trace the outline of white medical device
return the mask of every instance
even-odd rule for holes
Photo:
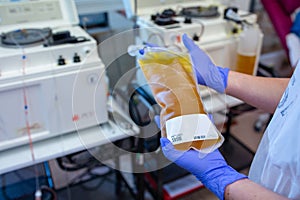
[[[22,0],[16,1],[0,0],[0,32],[1,36],[0,53],[0,150],[6,149],[81,129],[102,124],[108,122],[107,103],[107,88],[105,80],[105,68],[98,54],[96,41],[80,27],[76,8],[73,0],[38,0],[32,1]]]
[[[195,41],[201,48],[205,49],[212,58],[216,65],[226,67],[234,67],[236,60],[236,51],[239,39],[239,33],[233,33],[236,24],[224,19],[224,11],[226,8],[217,0],[213,1],[205,0],[155,0],[151,1],[135,0],[123,0],[127,17],[131,18],[136,14],[137,24],[140,29],[139,32],[140,42],[145,42],[154,43],[167,46],[174,48],[180,48],[184,49],[181,39],[182,34],[185,33],[195,40]],[[256,23],[256,15],[243,11],[239,11],[243,18],[252,23]],[[261,33],[257,47],[257,52],[256,67],[257,67],[263,35]],[[252,74],[256,74],[256,70]]]
[[[150,1],[138,0],[123,0],[124,5],[126,12],[126,16],[135,20],[138,28],[136,40],[137,45],[145,43],[156,44],[177,51],[186,51],[181,39],[182,34],[186,33],[198,45],[207,52],[217,66],[226,67],[235,70],[237,61],[237,50],[239,45],[241,26],[231,20],[224,19],[224,14],[226,7],[220,3],[220,0],[154,0]],[[252,75],[256,75],[258,64],[262,43],[263,35],[258,28],[259,36],[258,34],[255,56],[255,61]],[[257,19],[256,15],[245,11],[238,10],[237,15],[241,16],[241,19],[257,26]],[[136,77],[139,85],[145,85],[146,81],[140,69]],[[201,89],[201,92],[203,97],[214,92],[206,87]],[[148,93],[151,93],[149,88],[145,87]]]

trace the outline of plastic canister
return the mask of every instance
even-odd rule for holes
[[[259,28],[255,25],[245,25],[243,30],[240,35],[237,51],[237,58],[236,62],[235,71],[248,74],[250,75],[254,74],[255,70],[255,64],[256,64],[258,45],[259,47],[260,32]]]

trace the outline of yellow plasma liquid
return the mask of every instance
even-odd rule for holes
[[[165,123],[168,120],[178,116],[193,114],[205,114],[201,98],[198,92],[198,87],[188,55],[178,55],[165,52],[148,52],[145,57],[139,60],[139,64],[144,74],[154,96],[157,102],[162,108],[160,117],[161,123],[161,129],[162,137],[167,137]],[[175,149],[186,150],[192,147],[199,149],[206,148],[216,144],[220,138],[217,139],[204,141],[205,140],[197,140],[174,145]]]
[[[253,74],[255,65],[256,57],[255,55],[251,56],[244,55],[238,54],[237,57],[236,67],[235,71],[251,75]]]

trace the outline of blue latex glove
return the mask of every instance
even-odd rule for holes
[[[203,183],[205,187],[211,191],[220,199],[224,199],[224,195],[226,186],[238,180],[243,179],[248,177],[239,173],[227,164],[220,152],[216,150],[208,154],[204,155],[195,150],[191,149],[187,151],[182,151],[176,150],[170,141],[166,138],[162,137],[160,140],[162,150],[166,158],[188,171],[195,176]]]
[[[191,149],[187,151],[182,151],[176,150],[170,141],[167,138],[163,137],[160,140],[162,150],[166,158],[188,171],[195,176],[204,184],[206,188],[213,192],[219,199],[224,199],[224,194],[226,186],[238,180],[243,179],[248,177],[239,173],[227,164],[220,152],[216,150],[208,154],[202,154],[195,150]],[[155,116],[155,121],[158,127],[160,127],[160,120],[159,116]]]
[[[211,60],[208,55],[195,44],[193,40],[192,40],[185,34],[183,34],[182,39],[183,42],[185,46],[188,50],[196,73],[197,79],[199,84],[208,86],[209,87],[213,89],[214,89],[220,93],[224,93],[227,86],[227,82],[229,70],[229,68],[224,68],[215,66],[215,65]]]

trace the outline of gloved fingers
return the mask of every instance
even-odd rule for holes
[[[194,58],[200,58],[198,57],[204,56],[205,58],[210,60],[210,59],[204,51],[197,45],[196,45],[194,41],[187,36],[187,34],[183,34],[182,39],[183,42],[186,48],[187,48],[189,52],[196,50],[197,50],[197,51],[196,55],[191,54],[193,55],[190,56],[197,56]]]
[[[194,42],[194,41],[190,39],[187,35],[188,34],[183,34],[182,39],[183,42],[186,48],[190,51],[194,50],[195,48],[199,48],[198,47]]]
[[[186,152],[184,151],[180,151],[175,149],[173,145],[167,138],[163,137],[159,139],[161,144],[162,150],[166,158],[167,158],[171,161],[176,163],[176,161]]]
[[[164,147],[162,148],[169,146],[167,145],[172,145],[173,146],[171,142],[170,141],[170,140],[165,137],[161,137],[160,139],[161,147]],[[173,148],[175,147],[171,147]]]
[[[199,46],[195,44],[193,40],[191,40],[185,33],[182,37],[183,42],[186,47],[188,50],[189,51],[193,66],[196,71],[200,76],[197,77],[203,79],[203,75],[207,75],[210,71],[210,65],[213,64],[210,58]]]

